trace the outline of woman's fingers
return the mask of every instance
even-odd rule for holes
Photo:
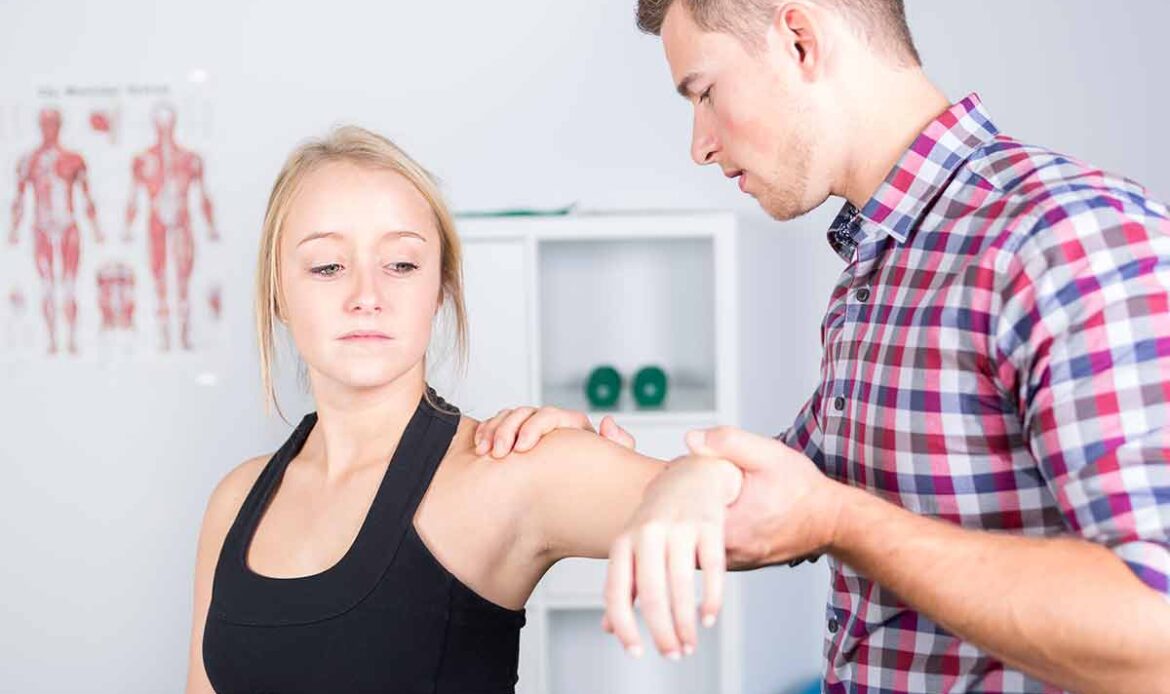
[[[634,560],[632,542],[628,534],[617,539],[611,549],[604,592],[606,605],[605,618],[610,630],[618,639],[627,651],[636,657],[641,656],[643,651],[633,609],[634,587]]]
[[[713,627],[722,607],[725,579],[726,581],[726,558],[723,530],[717,524],[705,524],[700,528],[697,552],[698,562],[703,578],[703,598],[700,610],[700,617],[705,627]]]
[[[681,647],[675,629],[667,575],[667,537],[665,525],[652,523],[640,528],[635,538],[634,574],[639,597],[639,605],[651,636],[660,653],[669,658],[676,659],[681,658]]]
[[[668,541],[667,571],[674,630],[683,654],[690,655],[697,645],[696,608],[694,577],[696,562],[697,531],[690,525],[676,528],[671,531]]]

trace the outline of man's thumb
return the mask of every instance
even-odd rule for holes
[[[599,429],[601,436],[622,446],[628,449],[633,450],[635,446],[635,441],[634,437],[616,423],[613,418],[607,415],[602,419]]]
[[[703,430],[693,430],[687,433],[686,440],[687,446],[694,455],[722,458],[729,460],[745,471],[758,470],[777,455],[776,445],[780,445],[774,440],[756,435],[737,428],[724,426]]]

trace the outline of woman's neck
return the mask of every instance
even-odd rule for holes
[[[321,465],[327,479],[339,479],[367,465],[382,464],[392,456],[406,427],[416,410],[425,390],[424,374],[420,370],[403,375],[391,383],[377,389],[355,390],[351,388],[313,386],[313,394],[316,402],[318,420],[302,451],[302,455]]]

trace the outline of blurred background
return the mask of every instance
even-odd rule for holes
[[[508,2],[297,2],[208,0],[199,3],[0,0],[0,229],[7,237],[19,159],[41,146],[40,112],[55,107],[62,113],[61,145],[85,155],[105,244],[96,245],[80,204],[82,247],[78,354],[47,357],[29,225],[33,202],[28,196],[18,245],[0,244],[0,331],[0,692],[168,692],[181,690],[186,668],[195,541],[207,496],[225,472],[246,458],[274,449],[289,431],[286,423],[263,410],[250,305],[258,231],[272,180],[292,146],[341,122],[356,122],[388,135],[438,176],[456,211],[576,205],[588,210],[730,210],[738,221],[738,424],[771,435],[785,429],[818,379],[820,316],[842,265],[823,238],[839,200],[792,224],[771,222],[716,169],[699,169],[689,160],[690,107],[675,95],[659,40],[635,31],[632,0],[512,0]],[[907,0],[911,26],[928,72],[954,101],[975,90],[1005,133],[1074,155],[1144,183],[1162,201],[1170,197],[1170,137],[1167,133],[1170,4],[1157,0],[1102,3],[1095,0]],[[123,241],[134,157],[156,143],[159,102],[173,105],[178,143],[200,154],[219,241],[212,243],[197,195],[190,198],[197,260],[192,279],[193,348],[161,350],[145,235],[146,193],[140,191],[132,241]],[[827,573],[823,563],[743,575],[739,664],[745,694],[788,692],[819,674]],[[136,332],[101,331],[99,270],[112,267],[108,286],[118,286],[118,260],[137,280]],[[310,408],[290,369],[279,375],[290,420]]]

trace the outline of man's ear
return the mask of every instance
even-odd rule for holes
[[[804,2],[782,2],[775,8],[770,29],[778,46],[793,62],[803,75],[810,77],[820,70],[825,46],[824,18],[819,8]]]

